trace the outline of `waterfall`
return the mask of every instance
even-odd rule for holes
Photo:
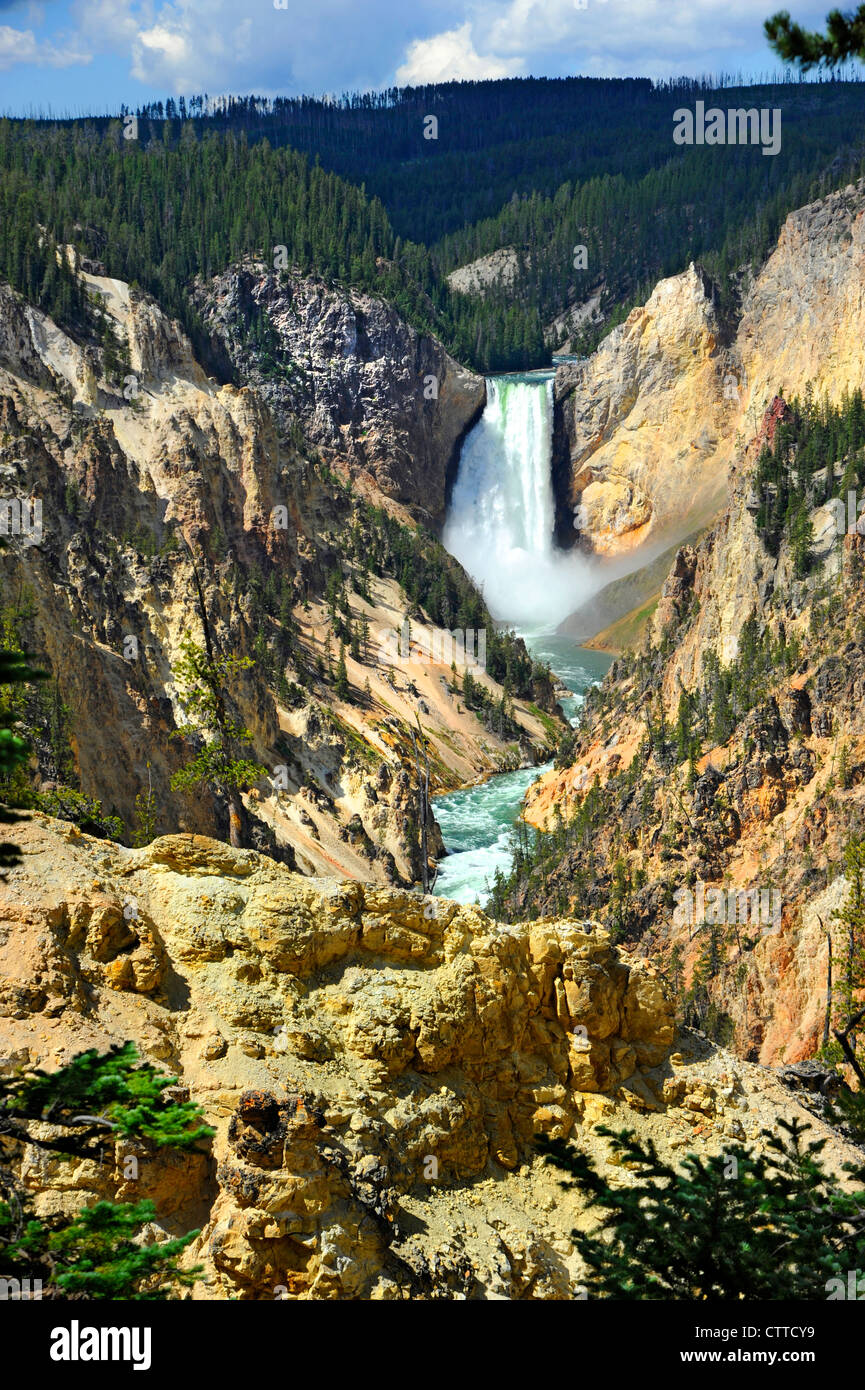
[[[551,475],[553,372],[493,377],[487,380],[487,403],[483,416],[465,441],[442,540],[447,550],[457,558],[483,590],[488,607],[495,618],[520,625],[551,628],[576,608],[591,588],[589,561],[576,552],[559,551],[553,544],[554,502]]]

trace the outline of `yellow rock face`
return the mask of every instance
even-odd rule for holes
[[[144,1057],[176,1075],[216,1128],[212,1154],[173,1157],[118,1143],[98,1165],[33,1164],[23,1174],[44,1212],[108,1196],[153,1196],[164,1232],[203,1228],[189,1256],[205,1266],[197,1297],[378,1299],[437,1296],[569,1298],[581,1276],[573,1258],[562,1258],[577,1210],[532,1148],[535,1135],[567,1137],[605,1152],[591,1126],[625,1110],[629,1123],[663,1123],[661,1095],[674,1033],[672,1008],[651,972],[625,966],[604,931],[588,922],[544,921],[525,927],[500,926],[476,910],[407,893],[302,877],[263,856],[189,834],[164,837],[141,851],[126,850],[39,815],[16,831],[25,859],[0,892],[0,1051],[5,1061],[55,1067],[88,1047],[133,1039]],[[700,1082],[669,1093],[670,1103],[706,1116],[714,1095],[700,1072]]]
[[[633,310],[624,324],[613,330],[587,362],[559,367],[555,388],[562,433],[571,459],[571,502],[586,509],[581,533],[596,554],[617,555],[634,550],[660,534],[679,529],[684,517],[708,519],[722,502],[727,463],[726,440],[734,432],[739,403],[723,392],[728,363],[718,349],[718,321],[701,274],[691,265],[685,273],[659,282],[646,304]]]
[[[561,443],[570,460],[570,502],[586,508],[581,537],[598,555],[622,555],[662,536],[682,537],[709,521],[725,502],[728,478],[779,388],[788,400],[813,384],[814,394],[836,400],[862,384],[865,367],[865,185],[862,181],[789,214],[774,250],[747,291],[736,336],[725,349],[709,286],[693,263],[685,272],[658,283],[646,303],[634,309],[586,361],[559,367],[555,388]],[[728,587],[732,626],[738,596]]]

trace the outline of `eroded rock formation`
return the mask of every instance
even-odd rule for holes
[[[587,513],[580,533],[582,543],[600,555],[622,555],[663,540],[682,539],[722,509],[729,476],[777,392],[803,396],[810,381],[817,396],[837,401],[865,378],[865,298],[863,294],[863,243],[865,239],[865,185],[860,181],[798,210],[787,217],[776,247],[744,293],[738,323],[727,330],[716,312],[711,285],[697,266],[658,284],[646,304],[633,310],[585,362],[560,365],[555,378],[555,470],[563,510],[582,503]],[[569,514],[561,537],[573,537]]]
[[[205,321],[247,381],[254,385],[283,425],[297,418],[308,440],[357,476],[368,476],[379,491],[435,523],[443,523],[448,485],[456,468],[458,443],[483,410],[486,396],[484,380],[456,362],[435,339],[413,330],[387,302],[356,291],[331,289],[321,281],[271,269],[259,262],[232,268],[198,290],[195,297]],[[250,330],[258,316],[268,324],[270,337],[265,348]]]
[[[27,1062],[53,1068],[85,1048],[135,1038],[143,1056],[173,1073],[218,1130],[210,1154],[166,1160],[140,1148],[135,1169],[120,1143],[102,1164],[67,1165],[26,1156],[23,1175],[44,1212],[80,1204],[101,1193],[154,1198],[160,1214],[153,1234],[203,1227],[189,1257],[205,1266],[197,1298],[567,1298],[578,1296],[582,1274],[568,1234],[580,1211],[532,1149],[536,1134],[569,1137],[602,1160],[608,1153],[598,1121],[650,1134],[668,1156],[683,1148],[720,1152],[730,1138],[755,1140],[781,1114],[806,1113],[772,1074],[723,1054],[692,1033],[675,1037],[671,1005],[650,965],[629,960],[594,923],[548,920],[509,929],[456,904],[346,882],[304,879],[263,856],[192,835],[162,837],[142,851],[123,850],[39,815],[19,831],[24,861],[0,891],[0,1050],[6,1066]],[[820,1121],[810,1116],[836,1166],[851,1153]]]

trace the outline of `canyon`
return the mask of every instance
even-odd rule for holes
[[[149,794],[163,826],[223,834],[225,812],[210,798],[182,796],[170,788],[184,751],[174,735],[182,720],[174,673],[184,639],[207,624],[218,647],[250,662],[236,690],[237,708],[259,762],[270,773],[246,797],[253,837],[305,870],[410,882],[419,874],[418,848],[405,826],[415,814],[417,783],[409,729],[421,713],[429,729],[432,791],[458,785],[500,768],[542,761],[556,717],[550,691],[538,683],[523,701],[516,695],[504,737],[463,704],[448,661],[425,662],[417,642],[406,659],[388,638],[402,631],[408,605],[396,574],[370,575],[364,596],[353,591],[346,620],[369,632],[363,648],[345,654],[351,699],[335,696],[329,652],[326,578],[343,567],[344,535],[354,530],[361,555],[378,505],[409,526],[412,511],[441,511],[453,449],[484,401],[484,381],[456,366],[436,343],[409,330],[385,305],[359,301],[299,280],[289,303],[306,306],[304,352],[290,339],[285,350],[303,361],[304,410],[293,384],[269,403],[267,388],[218,382],[204,373],[184,333],[152,300],[121,282],[81,269],[80,275],[127,347],[126,377],[109,380],[101,351],[72,337],[6,287],[0,288],[0,439],[6,488],[42,499],[44,536],[40,547],[12,536],[4,559],[7,620],[24,624],[19,637],[42,655],[66,712],[68,751],[80,789],[132,827],[139,794]],[[411,348],[418,373],[439,373],[440,397],[416,417],[412,369],[385,394],[378,379]],[[223,313],[249,290],[249,271],[240,269],[212,289]],[[41,740],[36,783],[50,790],[61,781],[57,757]],[[503,699],[501,685],[482,671],[477,680],[491,702]],[[309,437],[331,458],[337,441],[345,474],[333,475]],[[417,611],[419,637],[437,626]],[[422,473],[397,475],[408,458]],[[266,277],[258,294],[278,293]],[[355,423],[339,423],[346,408]],[[368,346],[378,333],[377,358]]]
[[[739,892],[758,884],[782,890],[781,932],[735,934],[709,993],[728,1018],[728,1042],[739,1054],[773,1064],[813,1057],[824,1034],[827,952],[841,953],[839,916],[848,890],[842,864],[844,843],[862,824],[861,535],[839,536],[832,505],[812,507],[811,568],[805,579],[797,575],[789,542],[770,554],[759,532],[753,493],[753,468],[790,413],[788,402],[809,393],[838,404],[861,386],[865,188],[860,182],[788,217],[776,247],[745,295],[741,320],[722,364],[739,363],[740,383],[725,435],[713,445],[713,467],[727,470],[726,501],[711,526],[677,551],[637,650],[612,665],[605,688],[565,764],[546,774],[528,791],[528,821],[551,830],[558,815],[580,806],[593,783],[611,797],[598,827],[595,901],[605,898],[618,860],[630,883],[627,911],[638,953],[689,981],[706,947],[706,935],[675,922],[670,894],[677,885],[701,883]],[[660,720],[674,729],[683,691],[702,698],[714,659],[726,667],[742,660],[743,632],[754,623],[762,641],[796,645],[792,669],[766,669],[752,706],[719,743],[711,739],[692,768],[671,753],[641,765],[648,724]],[[556,903],[583,855],[567,855],[553,872],[547,902]],[[706,369],[696,354],[693,371],[674,385],[693,405]],[[587,505],[602,519],[603,481],[586,485]],[[708,421],[722,405],[720,365],[707,398]],[[621,426],[596,451],[606,461],[624,447]],[[632,511],[627,543],[657,520]],[[610,528],[597,519],[599,546],[609,543]],[[691,274],[680,284],[699,300],[696,282]],[[634,461],[628,479],[652,477]]]
[[[732,1139],[762,1148],[779,1119],[807,1118],[836,1172],[862,1155],[781,1067],[815,1056],[825,1027],[827,945],[840,952],[844,840],[865,822],[865,664],[859,596],[865,537],[837,535],[832,507],[814,508],[813,568],[800,578],[789,543],[769,554],[755,520],[752,473],[798,394],[843,401],[865,376],[865,184],[856,184],[792,213],[765,264],[743,282],[735,323],[716,306],[713,283],[697,264],[666,280],[586,360],[486,383],[378,297],[249,257],[194,285],[192,299],[209,342],[206,358],[151,296],[64,251],[127,355],[119,375],[98,343],[70,332],[0,284],[0,446],[4,487],[43,504],[41,543],[11,534],[2,557],[4,631],[46,663],[51,681],[19,714],[33,745],[28,777],[34,795],[58,796],[69,778],[89,814],[48,816],[41,801],[14,830],[22,859],[0,886],[0,1049],[8,1066],[57,1068],[82,1050],[131,1039],[202,1107],[216,1131],[210,1151],[170,1158],[137,1150],[141,1178],[125,1178],[123,1146],[106,1145],[107,1164],[22,1161],[21,1179],[45,1216],[106,1196],[157,1201],[153,1239],[200,1227],[188,1260],[202,1265],[196,1299],[574,1299],[585,1295],[571,1232],[590,1218],[579,1198],[562,1193],[534,1146],[540,1136],[573,1140],[627,1185],[599,1125],[631,1128],[668,1156],[721,1154]],[[501,914],[415,891],[445,852],[434,811],[421,800],[423,750],[431,796],[553,762],[526,794],[525,819],[548,847],[594,803],[600,808],[533,885],[516,881]],[[190,634],[244,660],[230,699],[263,772],[244,794],[245,844],[231,847],[221,798],[171,787],[185,757],[183,696],[175,673]],[[602,596],[610,578],[644,574],[642,646],[619,655],[571,728],[561,709],[562,689],[519,635],[503,636],[495,621],[534,618],[537,593],[566,625],[596,597],[606,623],[633,608],[634,584]],[[762,674],[763,688],[728,734],[679,759],[670,739],[683,691],[700,700],[711,662],[735,664],[754,625],[796,660]],[[697,883],[726,892],[782,886],[780,922],[732,933],[706,991],[722,1029],[680,1007],[705,952],[706,931],[674,915],[675,892]],[[461,612],[478,615],[502,668],[465,681],[432,643],[434,586],[450,632]],[[429,592],[408,600],[414,572],[430,575]],[[154,809],[148,834],[138,822],[143,794]]]

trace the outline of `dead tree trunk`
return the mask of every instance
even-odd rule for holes
[[[830,1036],[831,1013],[832,1001],[833,960],[831,931],[825,927],[823,922],[818,914],[817,921],[826,935],[828,952],[827,963],[826,1001],[822,1042],[823,1049],[828,1047]]]
[[[429,803],[429,763],[428,752],[425,744],[418,714],[415,715],[420,737],[420,746],[423,750],[425,769],[421,771],[419,741],[410,725],[409,728],[414,750],[419,792],[421,871],[422,890],[425,894],[429,892],[429,876],[427,822]]]
[[[181,537],[189,555],[196,589],[208,662],[214,677],[212,688],[215,699],[215,717],[223,747],[227,748],[226,725],[227,718],[223,692],[215,677],[215,656],[213,639],[205,604],[202,586],[191,547],[181,531]],[[244,848],[245,813],[242,800],[236,785],[223,788],[227,799],[229,823],[229,842],[233,848]]]

